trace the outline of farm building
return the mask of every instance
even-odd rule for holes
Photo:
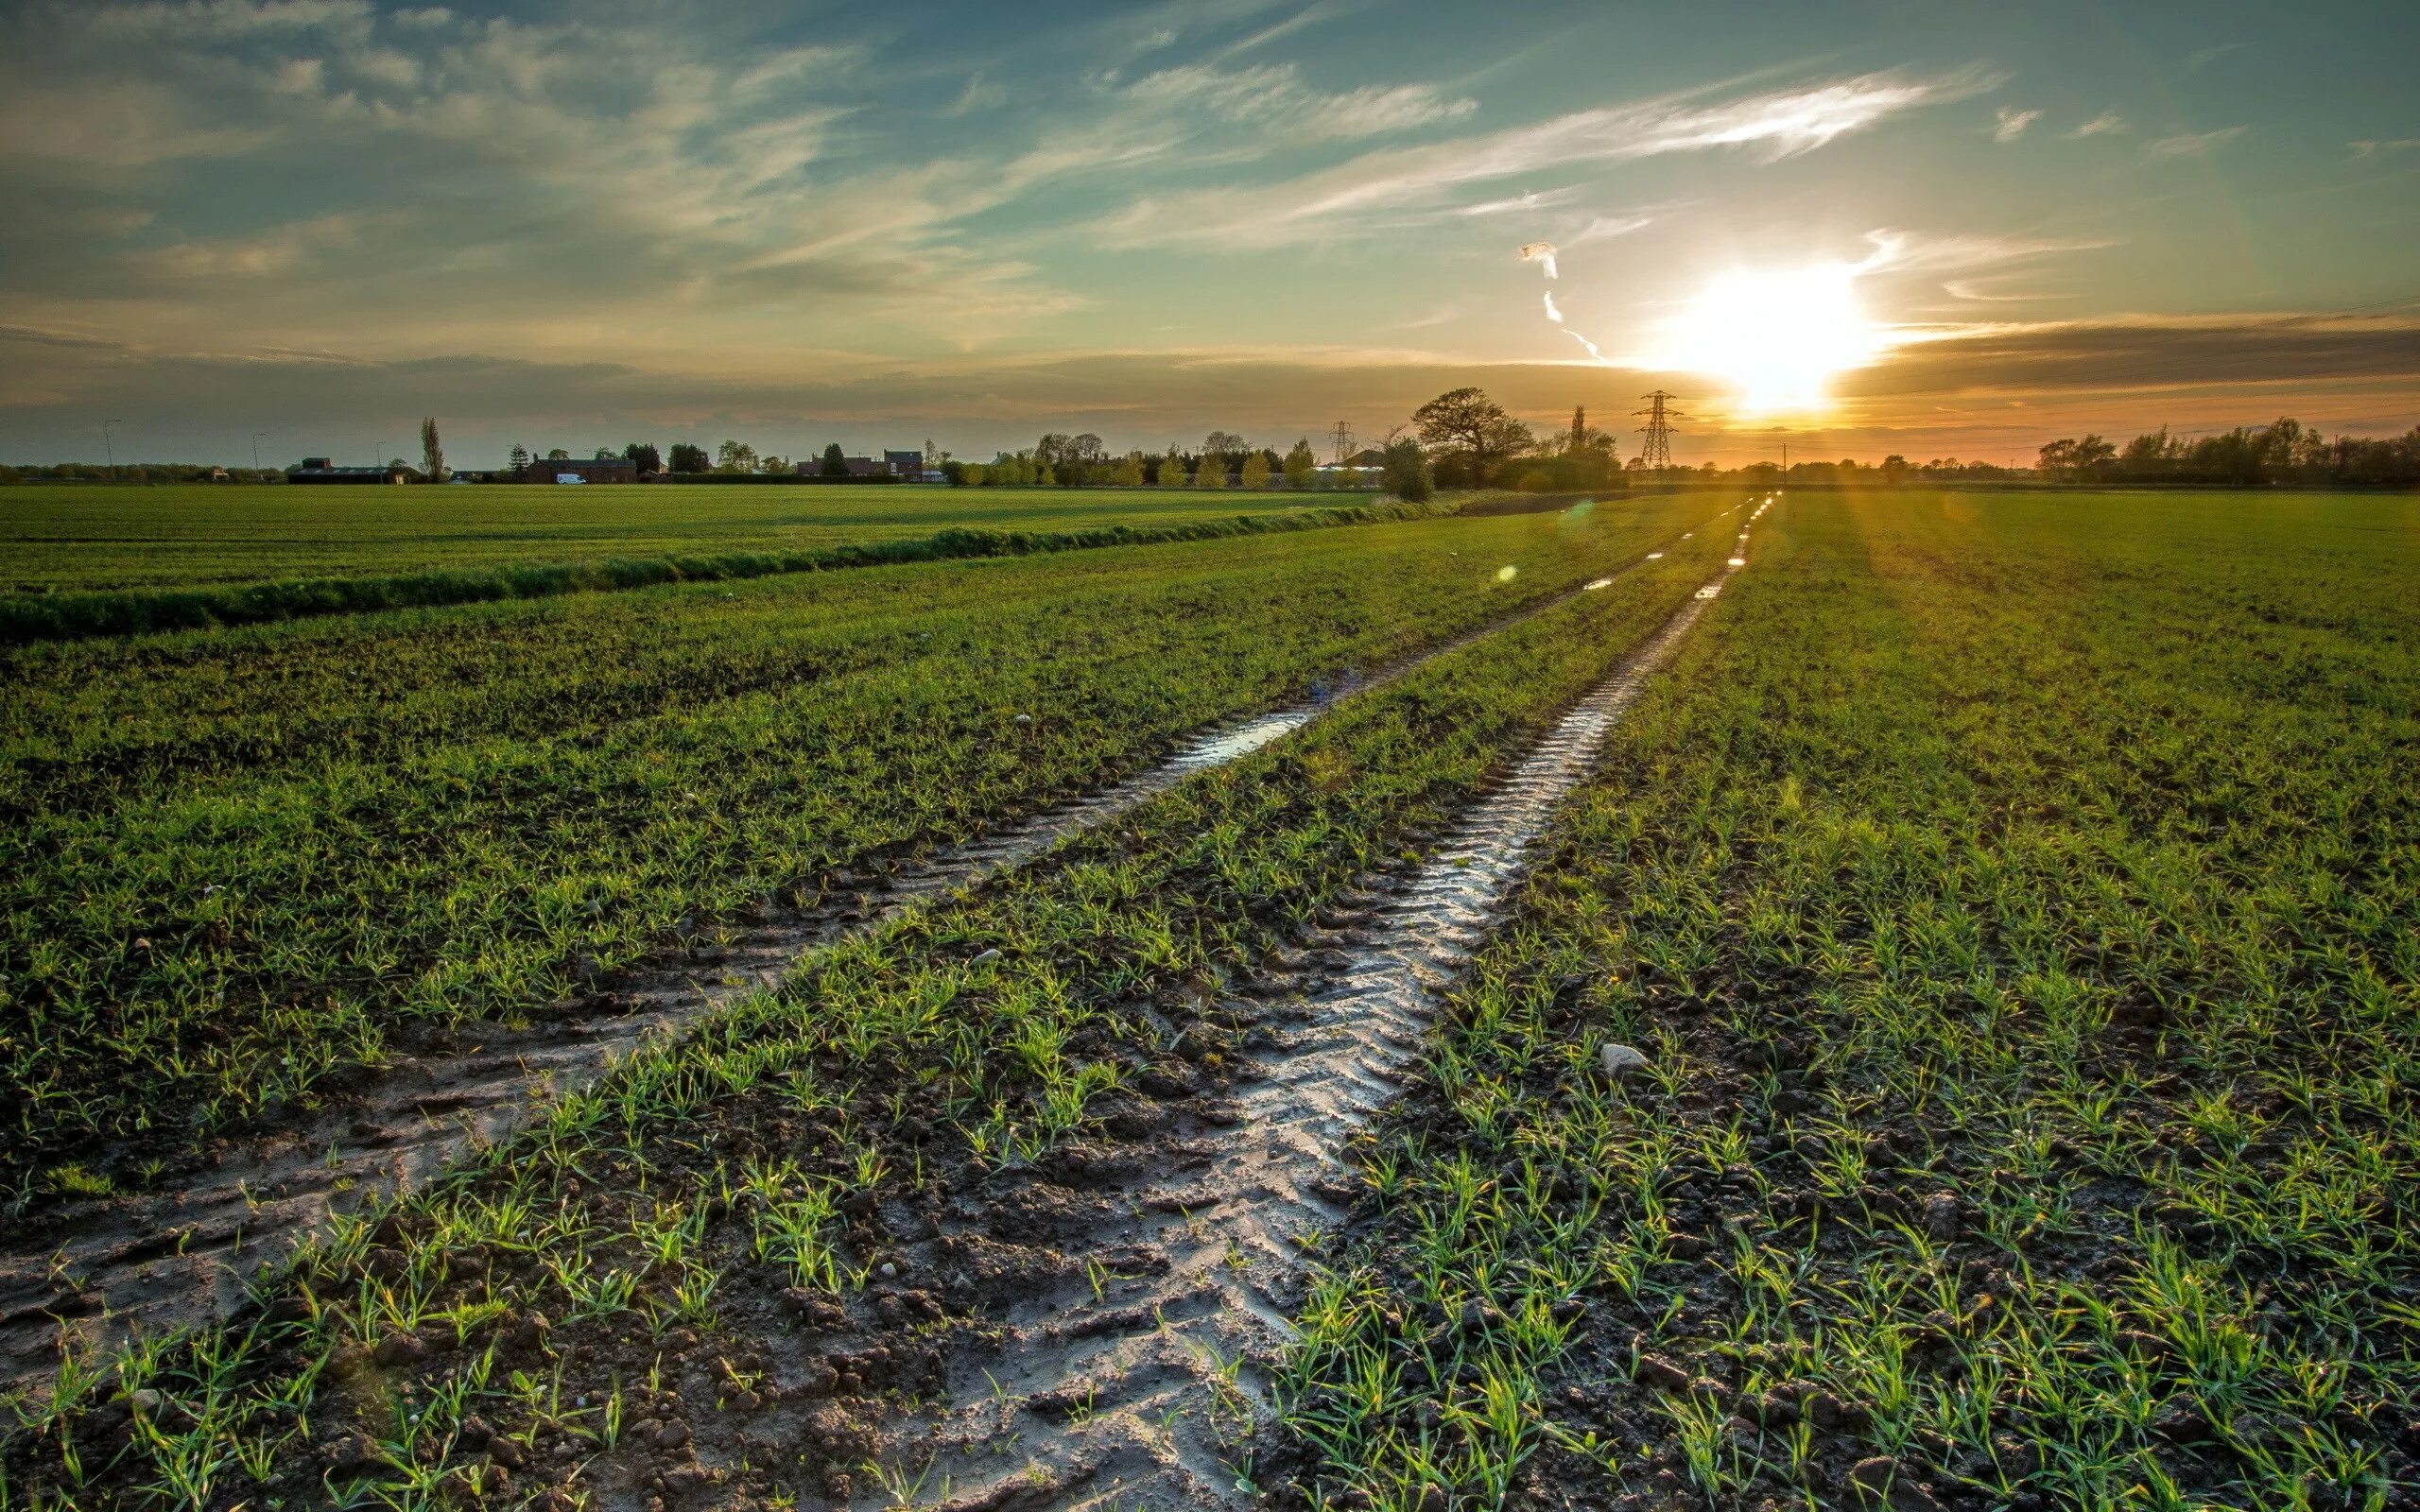
[[[925,472],[925,459],[922,450],[901,451],[886,449],[883,458],[886,467],[893,475],[908,481],[921,481]]]
[[[406,466],[335,466],[328,457],[310,457],[287,472],[288,482],[298,484],[407,484],[424,482],[424,475],[416,469]]]
[[[614,483],[635,483],[639,480],[635,460],[620,457],[604,458],[533,458],[521,472],[525,482],[558,483],[569,480],[596,484]]]

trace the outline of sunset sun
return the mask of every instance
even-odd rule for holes
[[[1865,365],[1881,348],[1880,333],[1864,311],[1854,287],[1857,270],[1851,264],[1825,264],[1792,269],[1734,272],[1714,281],[1690,301],[1669,325],[1658,365],[1710,377],[1729,387],[1740,412],[1762,415],[1821,411],[1829,405],[1831,382],[1839,375]]]

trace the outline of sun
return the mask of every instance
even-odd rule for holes
[[[1703,289],[1669,324],[1656,366],[1715,377],[1734,390],[1741,412],[1760,415],[1818,412],[1829,407],[1831,380],[1870,361],[1881,348],[1880,332],[1865,313],[1854,288],[1858,269],[1848,264],[1825,264],[1787,270],[1740,271],[1723,276]]]

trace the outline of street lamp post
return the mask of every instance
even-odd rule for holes
[[[266,438],[270,433],[252,433],[251,438],[255,471],[256,474],[261,469],[258,445],[259,439]]]
[[[105,445],[105,457],[111,478],[114,480],[115,472],[111,427],[118,423],[126,423],[123,419],[104,420],[102,423]]]

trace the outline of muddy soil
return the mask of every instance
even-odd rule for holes
[[[818,906],[741,921],[723,933],[729,944],[692,943],[592,997],[545,1009],[526,1028],[489,1023],[462,1026],[360,1078],[360,1091],[340,1106],[191,1156],[160,1192],[57,1206],[15,1222],[0,1239],[0,1388],[48,1376],[67,1340],[110,1346],[140,1332],[195,1325],[229,1315],[262,1272],[274,1268],[334,1213],[354,1211],[426,1179],[462,1151],[507,1139],[542,1100],[585,1085],[650,1040],[675,1035],[703,1013],[780,980],[804,954],[1031,860],[1066,836],[1111,823],[1193,775],[1240,759],[1308,723],[1346,695],[1380,685],[1612,580],[1599,577],[1437,647],[1316,686],[1305,699],[1201,732],[1160,765],[1110,787],[960,845],[838,879]]]

